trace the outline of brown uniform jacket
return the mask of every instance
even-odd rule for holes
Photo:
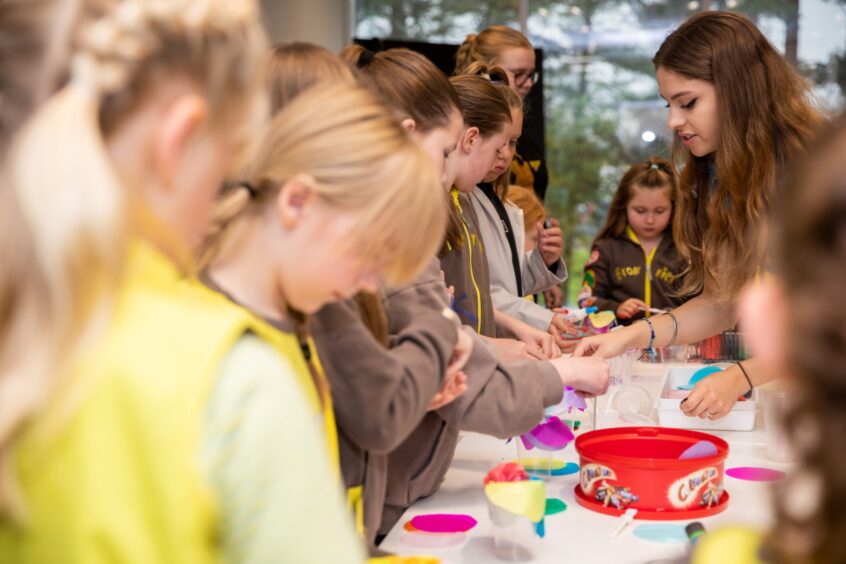
[[[621,303],[630,298],[642,299],[649,307],[662,309],[676,307],[684,303],[685,299],[673,295],[677,285],[678,276],[684,268],[684,263],[678,254],[671,236],[667,232],[649,257],[645,252],[633,231],[628,227],[623,237],[609,237],[601,239],[595,243],[588,261],[584,268],[584,279],[579,301],[580,307],[596,306],[600,311],[607,310],[615,312]],[[640,312],[626,323],[644,316],[644,312]]]
[[[452,306],[464,324],[473,328],[478,334],[493,338],[497,336],[491,296],[489,268],[478,226],[478,219],[468,195],[453,191],[452,203],[460,213],[462,228],[462,245],[456,246],[447,243],[447,251],[440,256],[440,263],[446,285],[455,287],[454,302]]]
[[[363,486],[363,517],[367,544],[372,549],[381,520],[386,484],[387,453],[397,447],[421,421],[432,398],[439,390],[446,367],[457,340],[456,326],[440,313],[442,308],[419,309],[396,334],[391,335],[392,347],[388,350],[373,337],[363,322],[357,305],[352,299],[327,305],[311,318],[310,329],[331,388],[337,425],[342,476],[346,487]]]
[[[432,494],[437,490],[452,460],[460,430],[474,431],[496,436],[504,439],[527,431],[541,421],[545,408],[561,401],[563,386],[556,370],[548,362],[524,361],[504,365],[498,362],[493,352],[480,337],[476,336],[472,355],[464,369],[468,379],[468,389],[462,396],[435,412],[429,412],[409,437],[389,455],[387,489],[380,533],[385,534],[392,528],[404,510],[418,499]],[[397,333],[421,311],[445,305],[444,286],[436,267],[427,269],[428,281],[424,275],[417,284],[388,294],[386,304],[390,334]]]

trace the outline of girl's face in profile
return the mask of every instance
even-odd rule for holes
[[[662,67],[658,67],[656,74],[660,95],[666,102],[669,109],[668,126],[675,134],[678,140],[689,149],[694,156],[703,157],[716,151],[718,144],[718,120],[716,91],[713,84],[703,80],[687,78],[680,74]]]
[[[523,120],[523,111],[518,108],[512,108],[511,112],[512,122],[508,128],[509,133],[508,142],[497,154],[493,167],[484,178],[484,182],[492,182],[502,175],[505,171],[510,169],[513,158],[516,151],[516,146],[522,132]]]
[[[492,169],[497,158],[498,152],[502,151],[508,142],[510,124],[505,123],[501,129],[488,137],[476,136],[472,144],[464,150],[460,163],[455,185],[458,190],[465,193],[471,193]]]
[[[449,166],[455,159],[455,154],[464,125],[463,119],[459,111],[455,109],[450,117],[448,124],[444,127],[435,128],[425,133],[414,133],[416,139],[432,160],[436,168],[440,173],[442,183],[445,188],[451,187],[455,181],[455,166]]]

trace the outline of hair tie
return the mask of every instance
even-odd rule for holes
[[[483,75],[485,77],[493,84],[508,84],[507,77],[503,77],[500,73],[496,72]]]
[[[650,169],[653,170],[659,170],[659,165],[655,163],[653,163],[650,165]]]
[[[239,186],[245,189],[248,193],[250,199],[256,199],[258,194],[257,190],[253,185],[246,181],[242,181],[244,182],[239,183]]]
[[[375,56],[374,52],[364,47],[363,50],[356,65],[358,69],[362,69],[369,65],[373,60]]]

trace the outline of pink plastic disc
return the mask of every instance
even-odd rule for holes
[[[436,533],[451,533],[466,532],[476,526],[477,522],[474,518],[468,515],[460,514],[429,514],[427,515],[419,515],[412,518],[410,522],[412,527],[417,531],[421,532]]]
[[[734,478],[749,481],[774,481],[779,480],[785,477],[785,473],[777,470],[759,467],[737,467],[725,469],[725,474]]]

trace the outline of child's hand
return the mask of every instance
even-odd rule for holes
[[[569,320],[562,315],[556,314],[552,319],[547,331],[551,335],[555,338],[556,343],[561,351],[565,353],[570,352],[576,347],[578,341],[573,339],[572,336],[578,334],[578,328]],[[571,336],[569,339],[564,337],[565,334]]]
[[[595,396],[604,394],[608,387],[608,361],[596,356],[591,357],[578,357],[560,358],[550,361],[558,372],[563,385],[573,387],[584,396]]]
[[[617,317],[621,319],[630,319],[642,309],[648,309],[648,306],[641,300],[634,298],[629,298],[619,305],[616,311]]]
[[[535,347],[530,348],[524,342],[508,338],[498,338],[494,339],[490,339],[495,347],[497,359],[501,362],[506,363],[522,360],[544,360],[542,352],[539,348]]]
[[[458,331],[458,338],[450,359],[446,368],[445,379],[449,378],[463,369],[470,357],[473,349],[474,343],[473,339],[470,334],[470,329],[462,326]]]
[[[548,331],[550,334],[559,336],[563,333],[571,335],[578,334],[578,329],[574,323],[560,314],[555,314],[552,319]]]
[[[560,259],[563,248],[563,234],[556,219],[550,219],[550,228],[544,228],[542,222],[537,223],[538,235],[538,248],[546,265],[550,266]]]
[[[451,285],[446,287],[447,298],[447,302],[448,302],[452,308],[454,301],[455,289],[453,285]],[[442,281],[443,281],[445,285],[445,273],[442,269],[440,272]]]
[[[561,352],[558,346],[556,337],[546,332],[541,331],[527,324],[521,322],[513,328],[516,338],[520,341],[526,344],[527,349],[532,354],[540,353],[538,358],[543,360],[560,357]]]
[[[543,292],[544,298],[546,304],[548,309],[553,309],[561,307],[563,304],[563,293],[559,286],[554,286],[549,289]]]
[[[432,411],[436,410],[448,404],[453,401],[465,392],[467,388],[466,381],[466,376],[464,372],[458,371],[451,375],[447,374],[443,383],[440,389],[432,399],[429,404],[427,410]]]

